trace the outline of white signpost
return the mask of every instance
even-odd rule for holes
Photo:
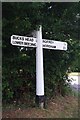
[[[17,46],[32,47],[36,47],[36,96],[39,104],[42,109],[44,105],[44,81],[43,66],[43,48],[47,49],[60,50],[67,50],[67,44],[66,42],[62,42],[53,40],[42,39],[42,27],[40,26],[39,30],[36,31],[36,38],[32,37],[21,36],[17,35],[12,35],[11,38],[11,44]]]

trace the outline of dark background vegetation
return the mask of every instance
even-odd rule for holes
[[[44,50],[44,69],[45,89],[45,95],[48,97],[52,97],[57,95],[60,94],[64,96],[65,94],[69,94],[69,87],[66,82],[67,76],[66,78],[66,73],[70,67],[71,72],[72,71],[80,72],[80,66],[78,61],[80,61],[80,34],[79,36],[80,30],[80,15],[79,17],[80,11],[80,3],[73,3],[75,2],[70,3],[48,2],[33,2],[27,3],[20,2],[22,3],[16,2],[5,2],[7,3],[2,3],[2,59],[3,63],[2,68],[3,72],[2,73],[2,85],[3,101],[8,102],[16,99],[19,100],[22,98],[26,100],[30,98],[32,100],[35,96],[36,76],[36,48],[29,48],[23,47],[23,49],[21,49],[21,47],[12,46],[10,43],[11,35],[15,35],[30,36],[32,31],[37,29],[38,25],[42,24],[43,32],[43,38],[48,39],[67,42],[68,44],[68,51],[52,50]]]

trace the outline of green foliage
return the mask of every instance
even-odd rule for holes
[[[64,41],[68,43],[68,49],[69,50],[65,51],[44,50],[44,72],[45,84],[45,88],[46,96],[48,92],[50,94],[48,95],[58,94],[58,93],[63,95],[64,94],[69,90],[65,81],[67,80],[63,79],[66,74],[67,69],[68,71],[68,67],[70,67],[72,71],[80,71],[80,66],[78,62],[78,57],[80,60],[79,41],[80,37],[78,34],[79,30],[80,32],[80,27],[78,27],[80,20],[75,16],[80,13],[80,3],[59,3],[49,2],[47,3],[43,2],[37,3],[39,2],[30,2],[26,3],[22,2],[23,3],[17,2],[18,3],[12,2],[13,3],[9,2],[10,3],[2,3],[3,13],[2,24],[2,28],[3,36],[2,34],[3,42],[2,44],[3,54],[3,100],[5,99],[6,100],[14,98],[19,95],[19,98],[25,91],[28,95],[29,94],[34,96],[35,92],[35,77],[36,71],[35,66],[36,52],[34,48],[27,48],[23,47],[23,49],[20,47],[16,47],[11,45],[10,42],[10,36],[14,34],[19,35],[27,36],[31,36],[31,32],[37,28],[40,23],[43,27],[43,38],[48,39],[50,39],[60,41]]]

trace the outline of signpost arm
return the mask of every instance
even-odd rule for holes
[[[42,108],[44,107],[44,80],[43,67],[43,54],[42,41],[42,26],[39,26],[39,28],[36,32],[37,43],[36,52],[36,101],[41,109]]]

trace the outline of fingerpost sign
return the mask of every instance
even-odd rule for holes
[[[36,38],[32,37],[21,36],[17,35],[12,35],[11,38],[11,44],[17,46],[32,47],[36,48],[36,98],[38,101],[39,106],[40,104],[40,108],[43,108],[44,106],[44,80],[43,65],[43,49],[47,49],[60,50],[67,50],[67,44],[68,43],[59,41],[44,39],[42,39],[42,28],[41,24],[39,28],[36,32]]]

